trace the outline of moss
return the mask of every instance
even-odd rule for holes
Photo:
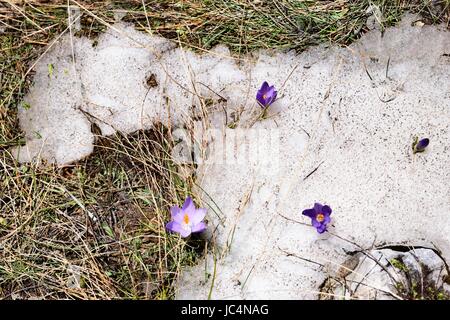
[[[394,258],[389,261],[392,266],[404,272],[408,272],[409,270],[405,264],[397,259]]]

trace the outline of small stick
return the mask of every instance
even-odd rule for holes
[[[303,180],[304,181],[308,178],[319,169],[319,168],[324,162],[323,160],[319,165],[306,176]]]
[[[390,63],[390,55],[387,62],[386,71],[385,77],[388,78],[388,74]]]
[[[279,247],[278,248],[281,252],[285,253],[287,257],[291,256],[311,263],[316,264],[322,267],[326,267],[324,265],[315,261],[305,258],[299,256],[293,253],[288,252],[284,250]]]

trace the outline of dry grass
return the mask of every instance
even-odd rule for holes
[[[175,203],[181,203],[185,195],[189,194],[193,184],[192,170],[174,165],[170,156],[171,142],[165,137],[170,136],[162,125],[158,125],[153,130],[137,132],[133,135],[104,138],[99,137],[93,154],[76,164],[64,167],[19,165],[4,151],[0,160],[0,173],[2,177],[0,196],[0,247],[0,295],[5,298],[77,298],[90,299],[139,298],[167,299],[173,296],[172,282],[178,274],[181,267],[193,264],[205,245],[202,240],[192,239],[187,243],[176,235],[168,235],[164,229],[170,206]]]
[[[195,238],[187,242],[164,231],[170,205],[181,203],[186,195],[192,195],[195,178],[192,167],[182,167],[171,160],[170,151],[173,146],[169,131],[162,125],[133,135],[98,138],[95,151],[91,156],[75,164],[61,168],[53,165],[41,166],[17,163],[8,151],[10,147],[24,144],[24,138],[17,121],[17,108],[32,80],[32,62],[45,53],[46,46],[67,30],[67,1],[0,1],[0,298],[13,298],[152,299],[171,299],[174,295],[173,282],[182,267],[193,264],[205,249],[206,242]],[[428,0],[408,1],[367,0],[355,1],[282,0],[278,1],[223,0],[147,1],[136,0],[127,2],[79,1],[86,9],[81,17],[82,30],[74,36],[94,37],[105,29],[105,23],[114,23],[114,14],[123,13],[125,20],[135,24],[136,28],[182,42],[193,49],[206,50],[219,43],[227,44],[235,54],[243,54],[259,48],[273,48],[303,50],[309,46],[324,42],[347,44],[358,38],[366,30],[367,8],[376,4],[382,13],[382,27],[396,23],[405,9],[423,13],[425,22],[449,22],[449,1],[445,0],[434,6]],[[90,12],[103,20],[94,19]]]

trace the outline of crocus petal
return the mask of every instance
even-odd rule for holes
[[[264,94],[260,89],[258,92],[257,90],[256,98],[258,101],[261,100],[263,100],[263,96]]]
[[[182,238],[186,238],[186,237],[190,236],[190,235],[192,232],[190,228],[188,229],[183,229],[183,227],[180,233],[179,231],[179,233]]]
[[[207,227],[206,223],[202,222],[201,222],[197,224],[192,226],[191,232],[194,233],[203,232]]]
[[[263,97],[264,93],[260,91],[258,91],[256,97],[257,101],[263,106],[265,106],[266,101]]]
[[[207,209],[203,208],[200,208],[195,210],[190,213],[188,213],[189,219],[192,224],[192,225],[196,225],[202,221],[205,217],[206,215]]]
[[[172,220],[176,221],[178,223],[182,223],[183,219],[183,213],[181,209],[177,206],[172,206],[170,210],[171,210],[171,214]]]
[[[302,214],[311,218],[315,218],[316,216],[316,211],[313,209],[307,209],[303,210]]]
[[[314,205],[314,209],[316,213],[322,213],[322,211],[323,205],[319,203],[315,203]]]
[[[324,215],[324,221],[321,222],[323,223],[321,224],[326,225],[331,222],[331,217],[328,215]]]
[[[170,231],[174,231],[175,233],[174,228],[177,228],[173,225],[177,224],[179,224],[174,221],[171,221],[166,224],[166,229]]]
[[[275,100],[276,96],[276,92],[274,88],[274,86],[271,86],[267,92],[266,95],[266,104],[269,105]]]
[[[322,212],[325,216],[329,216],[332,212],[332,210],[328,205],[324,205],[322,208]]]
[[[266,93],[267,96],[270,97],[271,97],[276,94],[276,91],[274,86],[270,86]]]
[[[166,228],[167,230],[178,233],[184,238],[190,235],[191,233],[191,229],[189,228],[183,228],[182,225],[174,221],[169,221],[171,222],[167,223]]]
[[[324,224],[320,225],[320,226],[316,228],[318,233],[320,234],[324,233],[327,229],[326,225]]]
[[[418,142],[416,146],[416,150],[421,151],[423,151],[429,144],[429,139],[427,138],[423,138],[425,139],[422,139]]]
[[[312,226],[316,228],[317,228],[321,227],[323,223],[322,223],[318,221],[314,218],[312,218]]]
[[[271,97],[270,103],[271,105],[274,101],[275,103],[275,101],[277,97],[277,91],[274,91]]]
[[[264,81],[260,89],[264,93],[269,89],[269,85],[267,81]]]
[[[182,210],[185,213],[191,213],[194,209],[195,211],[195,206],[191,197],[188,196],[185,201],[183,205]]]

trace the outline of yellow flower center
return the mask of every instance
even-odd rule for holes
[[[325,220],[325,216],[321,213],[320,213],[316,216],[316,220],[319,222],[323,222]]]
[[[189,224],[190,220],[188,215],[186,213],[183,218],[183,222],[186,224]]]
[[[267,95],[265,93],[263,96],[263,99],[266,99],[267,97]]]

